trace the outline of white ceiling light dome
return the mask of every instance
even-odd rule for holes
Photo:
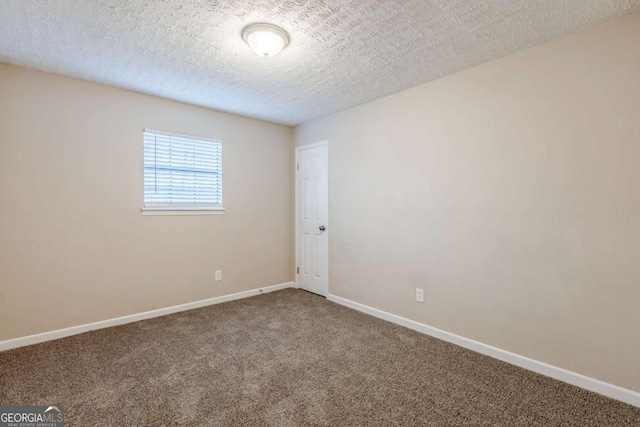
[[[255,52],[259,55],[265,57],[270,57],[277,54],[289,44],[289,37],[286,31],[279,27],[271,24],[263,23],[257,23],[246,26],[242,32],[242,36],[244,40],[251,48]]]

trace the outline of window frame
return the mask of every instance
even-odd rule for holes
[[[145,163],[144,155],[145,141],[145,134],[150,133],[172,137],[175,137],[213,143],[220,144],[220,153],[222,157],[222,141],[218,139],[202,137],[170,132],[147,128],[144,128],[142,142],[143,153],[142,166],[143,175],[142,184],[143,188],[142,193],[142,202],[141,215],[201,215],[224,214],[226,209],[223,206],[223,165],[222,160],[220,166],[220,185],[221,201],[220,205],[216,204],[195,203],[191,204],[174,204],[154,202],[146,202],[145,197],[145,181],[144,177]]]

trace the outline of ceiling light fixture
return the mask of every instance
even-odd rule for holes
[[[289,37],[285,30],[272,24],[260,23],[256,23],[245,27],[242,32],[242,36],[244,40],[254,52],[263,57],[269,57],[274,56],[287,46],[289,42]]]

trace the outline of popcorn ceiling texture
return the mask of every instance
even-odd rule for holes
[[[511,53],[571,32],[588,25],[640,10],[640,0],[416,0],[394,1],[372,0],[233,0],[225,1],[197,0],[1,0],[0,5],[0,61],[56,73],[283,124],[295,125],[381,97]],[[287,29],[292,43],[278,56],[266,59],[256,56],[242,41],[240,34],[243,27],[253,22],[270,22]]]

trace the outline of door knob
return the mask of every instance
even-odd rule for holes
[[[327,229],[326,228],[324,225],[320,225],[322,226],[319,226],[319,230],[323,232]]]

